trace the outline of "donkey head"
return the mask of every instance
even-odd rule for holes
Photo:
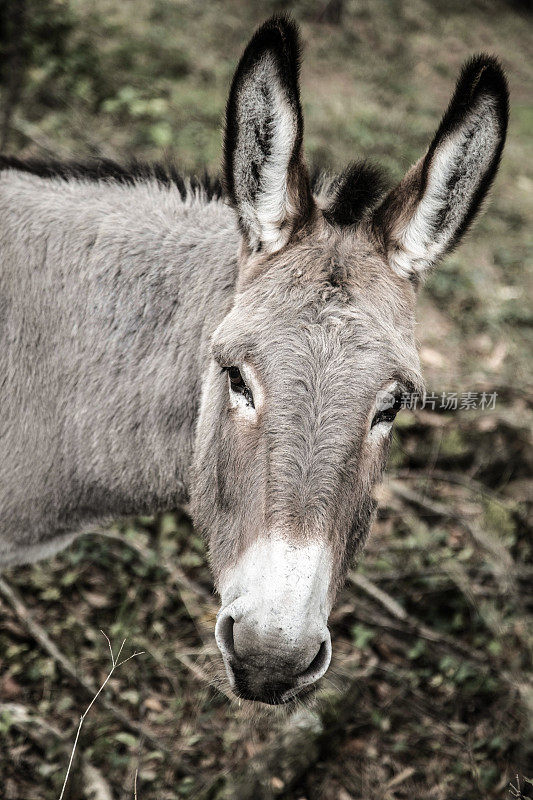
[[[332,655],[327,619],[348,567],[367,539],[374,512],[373,485],[380,479],[387,457],[400,392],[422,386],[414,334],[415,291],[422,275],[455,245],[475,214],[496,173],[506,133],[508,100],[505,77],[495,59],[481,55],[465,64],[452,99],[426,155],[412,167],[400,184],[383,199],[378,171],[357,164],[313,194],[302,154],[303,126],[298,84],[299,51],[297,27],[287,17],[274,17],[256,32],[240,61],[229,96],[225,137],[225,182],[242,234],[235,304],[212,336],[212,359],[204,382],[195,455],[192,507],[194,522],[208,537],[213,568],[222,603],[215,634],[232,687],[239,696],[274,704],[288,702],[325,673]]]

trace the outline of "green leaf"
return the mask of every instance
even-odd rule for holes
[[[114,735],[114,739],[120,743],[130,748],[135,748],[138,744],[138,739],[133,734],[125,732],[120,732]]]

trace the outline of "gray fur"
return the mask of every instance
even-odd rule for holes
[[[0,296],[2,300],[0,323],[0,507],[1,511],[0,562],[3,566],[27,560],[28,550],[114,517],[176,507],[188,501],[195,421],[210,335],[233,301],[239,235],[232,211],[220,201],[205,202],[200,191],[183,202],[178,191],[149,181],[135,186],[42,178],[8,169],[0,174]]]

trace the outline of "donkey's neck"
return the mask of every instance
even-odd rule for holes
[[[12,525],[46,524],[60,530],[108,517],[153,512],[187,502],[196,420],[211,333],[233,304],[239,238],[232,211],[222,201],[190,196],[183,199],[177,189],[148,182],[132,185],[96,182],[47,180],[11,170],[0,174],[0,221],[3,249],[0,270],[0,296],[7,297],[10,329],[21,332],[0,368],[9,373],[7,390],[1,400],[8,409],[9,429],[18,431],[15,495]],[[42,499],[31,512],[23,481],[31,482],[33,496]],[[12,398],[31,396],[24,408],[17,407]],[[21,430],[29,430],[26,445],[20,446]],[[9,476],[0,474],[0,486],[9,486]],[[6,365],[21,364],[15,371]]]

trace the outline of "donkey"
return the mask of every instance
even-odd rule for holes
[[[496,58],[479,54],[464,65],[448,108],[426,153],[386,195],[378,169],[355,162],[340,175],[311,184],[303,157],[303,123],[299,92],[299,34],[291,18],[275,15],[254,34],[237,67],[227,105],[224,145],[224,189],[181,178],[175,170],[99,162],[88,166],[2,159],[0,177],[0,563],[3,568],[48,556],[94,525],[116,518],[185,507],[206,539],[221,606],[214,632],[233,691],[242,698],[280,705],[306,693],[327,670],[331,656],[328,616],[348,568],[365,544],[374,515],[373,487],[382,477],[401,391],[420,391],[422,383],[414,333],[416,292],[425,273],[456,245],[475,215],[494,178],[506,136],[508,101],[507,82]]]

